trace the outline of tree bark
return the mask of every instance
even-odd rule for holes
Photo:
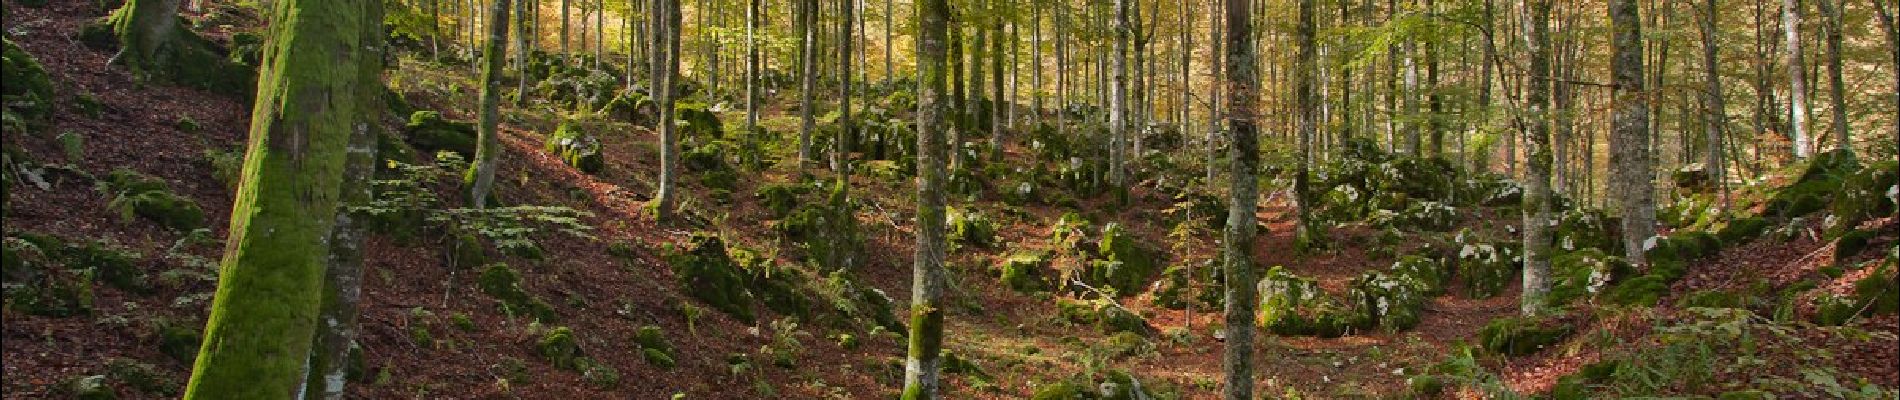
[[[1723,87],[1719,71],[1718,56],[1719,43],[1717,39],[1717,21],[1720,11],[1717,0],[1705,0],[1705,7],[1699,20],[1699,29],[1703,44],[1703,61],[1706,90],[1704,94],[1705,104],[1705,141],[1707,145],[1703,161],[1705,169],[1723,189],[1725,204],[1727,200],[1727,179],[1726,164],[1723,157],[1725,130],[1728,123]]]
[[[1249,400],[1253,398],[1253,354],[1257,292],[1251,251],[1256,227],[1257,185],[1255,174],[1259,167],[1255,99],[1257,95],[1252,27],[1251,0],[1228,0],[1224,11],[1227,73],[1223,83],[1228,89],[1227,124],[1232,145],[1229,154],[1232,165],[1227,222],[1222,243],[1224,247],[1224,279],[1226,346],[1223,352],[1223,371],[1225,378],[1223,397],[1228,400]]]
[[[657,192],[653,200],[653,215],[657,221],[670,221],[676,205],[676,182],[679,171],[678,129],[675,114],[678,91],[679,59],[681,44],[681,19],[680,0],[660,0],[661,8],[656,10],[656,17],[661,18],[663,23],[660,31],[662,52],[659,56],[661,73],[657,81],[659,140],[661,164]]]
[[[747,0],[746,29],[746,43],[747,48],[745,85],[746,95],[745,105],[746,109],[746,135],[751,136],[758,132],[759,96],[758,88],[760,76],[760,51],[757,41],[757,34],[762,16],[762,0]]]
[[[1828,71],[1829,90],[1831,95],[1830,105],[1832,116],[1835,149],[1852,152],[1846,100],[1847,95],[1844,83],[1844,68],[1842,58],[1843,26],[1842,9],[1845,0],[1818,0],[1825,17],[1826,33],[1825,43]]]
[[[470,184],[470,201],[474,208],[484,208],[492,187],[502,149],[499,140],[499,103],[502,96],[500,82],[503,77],[503,62],[505,58],[508,27],[506,16],[509,10],[509,0],[494,0],[491,10],[502,17],[499,23],[489,23],[489,34],[483,53],[482,86],[480,97],[481,112],[478,118],[479,132],[476,153],[465,178]]]
[[[939,358],[942,347],[944,308],[939,302],[946,281],[944,267],[946,250],[945,217],[946,155],[944,129],[944,110],[947,31],[949,8],[946,0],[921,0],[917,2],[916,25],[917,68],[919,89],[917,116],[918,139],[918,194],[917,227],[911,308],[911,320],[905,369],[905,387],[902,397],[906,400],[935,399],[939,397]]]
[[[1109,182],[1116,189],[1118,199],[1123,199],[1127,187],[1125,166],[1127,137],[1127,106],[1126,102],[1128,43],[1130,36],[1128,0],[1114,0],[1114,25],[1112,67],[1112,76],[1110,84],[1109,113],[1110,146],[1109,151]]]
[[[799,2],[801,39],[800,44],[800,51],[801,98],[800,102],[801,126],[798,158],[801,170],[814,161],[812,150],[813,132],[816,126],[814,97],[816,89],[817,35],[817,0],[794,0]]]
[[[1639,265],[1645,264],[1643,243],[1654,234],[1655,224],[1650,137],[1646,132],[1649,122],[1647,91],[1644,86],[1642,29],[1635,0],[1611,0],[1608,5],[1613,34],[1611,63],[1613,76],[1612,133],[1610,144],[1610,162],[1612,170],[1612,191],[1623,214],[1622,235],[1627,260]]]
[[[1900,24],[1896,24],[1895,11],[1890,10],[1886,0],[1875,0],[1873,4],[1883,28],[1888,36],[1889,50],[1895,66],[1900,66]],[[1894,77],[1894,105],[1895,113],[1893,121],[1894,136],[1900,137],[1900,68],[1893,69]]]
[[[1524,18],[1520,28],[1523,32],[1529,58],[1529,75],[1526,80],[1526,143],[1530,156],[1527,164],[1526,195],[1522,198],[1523,243],[1525,268],[1522,273],[1521,313],[1528,316],[1540,314],[1546,306],[1546,298],[1550,289],[1550,260],[1551,254],[1550,209],[1552,157],[1550,151],[1549,121],[1547,113],[1551,83],[1551,58],[1548,22],[1551,9],[1550,0],[1530,0],[1523,11]]]
[[[839,2],[838,8],[840,13],[838,37],[839,101],[838,137],[834,139],[835,150],[832,156],[832,169],[837,172],[840,190],[848,190],[848,180],[851,167],[850,163],[854,130],[854,122],[851,108],[852,86],[852,52],[854,16],[853,2],[849,0]]]
[[[1785,43],[1784,54],[1790,80],[1789,103],[1791,113],[1790,128],[1793,144],[1793,155],[1797,158],[1807,158],[1812,152],[1811,138],[1808,128],[1809,114],[1807,96],[1808,91],[1799,30],[1801,22],[1801,8],[1798,0],[1783,0],[1782,22]]]
[[[382,113],[380,108],[368,107],[360,116],[362,127],[351,131],[339,194],[339,204],[332,230],[325,274],[324,293],[319,313],[320,327],[315,338],[307,387],[317,387],[320,399],[343,400],[352,352],[359,348],[356,342],[364,255],[362,247],[367,228],[350,207],[367,205],[373,197],[371,182],[376,168],[377,145]],[[359,47],[368,51],[365,57],[360,57],[356,72],[359,87],[380,89],[383,66],[383,28],[381,24],[362,24],[358,27],[364,30]],[[383,90],[357,90],[362,105],[383,104]],[[381,9],[371,7],[364,10],[366,20],[382,21]]]
[[[1297,247],[1305,249],[1316,245],[1312,222],[1309,218],[1310,209],[1308,191],[1308,179],[1314,141],[1321,119],[1319,108],[1322,102],[1316,96],[1317,77],[1319,66],[1317,60],[1317,12],[1314,0],[1299,0],[1295,41],[1298,47],[1294,72],[1297,141],[1292,196],[1296,212],[1295,242]]]
[[[313,1],[278,0],[264,51],[247,156],[233,210],[228,246],[203,340],[184,398],[283,398],[305,394],[324,289],[330,239],[336,223],[353,136],[371,129],[369,119],[383,104],[363,102],[382,88],[364,85],[364,73],[331,74],[337,65],[367,66],[380,56],[368,43],[380,43],[382,36],[371,34],[381,22],[382,1],[356,0]]]

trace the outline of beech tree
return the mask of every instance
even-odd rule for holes
[[[1551,10],[1550,0],[1528,0],[1523,4],[1521,29],[1529,58],[1529,75],[1525,82],[1525,117],[1520,120],[1524,127],[1528,156],[1522,204],[1523,233],[1522,240],[1524,267],[1522,274],[1521,314],[1536,315],[1543,310],[1550,287],[1551,249],[1552,245],[1550,218],[1552,156],[1548,112],[1551,83],[1551,56],[1548,26]]]
[[[946,0],[919,0],[917,4],[915,45],[917,50],[918,105],[917,112],[917,162],[918,178],[915,258],[912,271],[913,281],[903,398],[907,400],[935,399],[940,397],[940,355],[942,350],[945,306],[938,302],[946,285],[944,266],[946,254],[946,157],[943,101],[945,97],[949,7]]]
[[[678,143],[678,125],[675,114],[678,91],[681,11],[679,5],[681,0],[661,0],[655,16],[663,21],[658,33],[662,43],[658,56],[660,64],[658,77],[654,80],[658,109],[658,124],[661,165],[656,194],[651,205],[654,218],[660,221],[669,221],[676,206],[677,178],[681,167]]]
[[[1654,234],[1656,226],[1652,163],[1648,130],[1649,116],[1643,76],[1643,38],[1636,0],[1610,0],[1607,7],[1613,33],[1611,71],[1613,78],[1612,131],[1610,142],[1611,185],[1623,218],[1621,229],[1626,258],[1635,264],[1644,264],[1644,242]]]
[[[499,138],[499,104],[502,96],[500,86],[503,75],[503,63],[506,56],[508,23],[510,0],[494,0],[491,9],[492,15],[499,16],[489,23],[489,34],[483,51],[482,84],[480,95],[480,111],[478,119],[478,139],[474,159],[468,168],[466,179],[470,184],[470,203],[476,208],[484,208],[492,188],[502,150]]]
[[[307,392],[309,364],[324,295],[325,273],[331,251],[328,244],[335,228],[353,141],[359,143],[383,103],[370,101],[382,87],[367,84],[363,73],[333,73],[339,65],[367,69],[379,61],[381,0],[276,0],[261,60],[262,72],[254,105],[249,144],[231,217],[230,236],[204,336],[184,397],[188,399],[237,398],[285,398]]]
[[[1253,400],[1253,349],[1258,298],[1251,250],[1256,227],[1255,213],[1258,197],[1256,173],[1260,165],[1255,99],[1258,94],[1252,34],[1252,0],[1224,0],[1226,74],[1221,82],[1228,99],[1224,121],[1229,131],[1231,172],[1228,215],[1223,238],[1224,316],[1226,335],[1223,362],[1224,383],[1223,398],[1230,400]]]

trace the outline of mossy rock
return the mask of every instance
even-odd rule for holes
[[[127,169],[116,169],[101,181],[101,189],[112,197],[106,206],[127,219],[135,216],[147,219],[167,228],[182,231],[188,231],[202,227],[204,216],[203,210],[193,201],[175,194],[164,180]]]
[[[1653,306],[1657,304],[1663,295],[1667,293],[1670,279],[1664,276],[1653,274],[1649,274],[1627,280],[1610,288],[1599,298],[1604,302],[1609,304]]]
[[[1702,163],[1691,163],[1678,168],[1670,173],[1671,179],[1676,188],[1692,192],[1707,192],[1713,190],[1717,181]]]
[[[63,317],[88,314],[92,311],[94,300],[94,283],[97,271],[85,268],[69,268],[65,266],[67,245],[57,237],[27,233],[15,233],[5,239],[4,253],[5,277],[5,307],[35,315],[54,317]]]
[[[1091,349],[1112,359],[1121,359],[1153,351],[1155,345],[1142,335],[1132,332],[1119,332],[1109,336],[1101,342],[1099,347]]]
[[[747,286],[746,276],[729,254],[723,241],[717,236],[704,233],[695,233],[684,248],[670,252],[665,257],[686,292],[714,308],[742,321],[750,322],[754,320],[753,297]]]
[[[1050,268],[1052,253],[1045,251],[1019,253],[1011,256],[1001,265],[999,273],[1001,282],[1006,286],[1018,292],[1031,293],[1045,290],[1049,288],[1053,274]]]
[[[718,116],[710,110],[706,104],[695,102],[679,102],[676,106],[676,118],[684,123],[682,129],[687,135],[704,135],[713,139],[720,138],[723,134],[724,130]]]
[[[657,107],[653,100],[643,93],[631,91],[623,91],[596,112],[633,124],[640,125],[652,124],[657,116]]]
[[[687,170],[701,173],[713,171],[726,170],[730,169],[727,159],[729,144],[723,141],[711,141],[705,144],[688,149],[681,154],[681,163]]]
[[[1802,172],[1794,182],[1778,191],[1771,197],[1763,211],[1763,215],[1776,217],[1785,219],[1809,214],[1828,207],[1835,194],[1840,191],[1844,179],[1859,169],[1860,165],[1851,152],[1843,150],[1832,150],[1812,156],[1801,168]]]
[[[67,267],[89,269],[97,273],[97,278],[113,287],[135,293],[143,293],[149,290],[146,274],[137,268],[136,263],[143,256],[139,254],[102,241],[94,241],[81,245],[69,245],[63,252]]]
[[[1566,251],[1573,251],[1593,248],[1608,252],[1616,252],[1621,250],[1619,231],[1619,220],[1610,217],[1604,210],[1577,208],[1562,212],[1553,235],[1556,248]]]
[[[30,54],[9,39],[0,39],[4,47],[0,52],[0,81],[7,82],[0,91],[0,99],[4,100],[2,107],[7,113],[28,123],[36,125],[45,121],[51,114],[56,101],[54,97],[54,85],[50,77],[38,61]]]
[[[1855,229],[1864,221],[1881,216],[1893,216],[1896,210],[1895,199],[1888,196],[1889,191],[1900,185],[1900,162],[1892,160],[1885,160],[1871,163],[1845,178],[1830,207],[1831,217],[1823,238],[1828,239],[1839,237]]]
[[[1427,285],[1411,275],[1398,275],[1372,271],[1355,278],[1349,287],[1346,299],[1353,307],[1361,311],[1353,314],[1370,320],[1369,322],[1353,321],[1355,325],[1375,325],[1393,333],[1410,329],[1420,322],[1424,307],[1428,300],[1424,292]]]
[[[1131,295],[1144,288],[1159,273],[1155,252],[1148,246],[1142,244],[1116,222],[1104,225],[1097,248],[1103,259],[1091,261],[1082,272],[1082,278],[1089,284],[1100,288],[1104,286],[1114,288],[1119,296]]]
[[[1877,235],[1877,231],[1855,229],[1848,231],[1840,236],[1835,240],[1834,245],[1833,258],[1836,263],[1841,263],[1848,259],[1858,255],[1866,250],[1870,240]]]
[[[192,364],[199,353],[203,338],[200,324],[186,323],[165,322],[157,325],[157,335],[159,342],[159,352],[183,364]]]
[[[805,260],[817,264],[825,270],[846,269],[853,265],[864,240],[858,226],[854,206],[838,185],[832,185],[830,193],[825,202],[806,202],[773,226],[782,238],[795,244],[801,249]]]
[[[1158,307],[1177,310],[1184,309],[1197,302],[1201,304],[1201,309],[1218,309],[1218,302],[1208,302],[1209,298],[1219,298],[1223,295],[1215,278],[1220,273],[1217,261],[1209,259],[1196,262],[1200,265],[1180,264],[1171,266],[1162,272],[1157,288],[1153,293],[1153,304]]]
[[[173,396],[177,395],[182,386],[164,371],[159,370],[156,366],[123,358],[112,358],[107,360],[106,365],[107,371],[106,375],[111,381],[120,382],[141,393],[162,396]]]
[[[958,243],[978,247],[988,247],[995,244],[996,226],[990,219],[978,210],[966,208],[951,208],[945,213],[949,230],[947,239],[954,243]]]
[[[506,264],[496,263],[490,265],[483,270],[478,278],[478,286],[485,293],[499,301],[504,312],[509,315],[530,317],[543,322],[552,322],[556,320],[556,315],[550,305],[521,288],[519,274]]]
[[[1529,355],[1560,342],[1574,332],[1574,327],[1565,324],[1561,321],[1552,318],[1502,317],[1494,320],[1479,330],[1479,341],[1484,349],[1499,354],[1511,356]]]
[[[1828,293],[1822,294],[1814,300],[1815,310],[1814,323],[1829,326],[1844,324],[1856,318],[1900,312],[1900,282],[1893,263],[1889,262],[1877,268],[1870,274],[1859,280],[1854,282],[1852,292],[1845,296]]]
[[[1390,274],[1399,277],[1403,277],[1416,284],[1421,293],[1427,296],[1435,296],[1443,293],[1446,285],[1452,277],[1451,270],[1438,260],[1417,255],[1405,255],[1400,257],[1387,269]]]
[[[73,399],[82,400],[116,400],[118,396],[116,391],[109,383],[106,375],[88,375],[90,376],[75,377],[63,383],[59,389]]]
[[[1552,260],[1551,269],[1553,280],[1547,301],[1549,305],[1560,306],[1575,300],[1597,296],[1635,273],[1634,267],[1620,257],[1607,255],[1601,250],[1593,248],[1559,255]]]
[[[1295,275],[1279,265],[1268,270],[1257,285],[1261,301],[1257,323],[1270,332],[1281,335],[1336,337],[1353,330],[1369,329],[1373,321],[1364,310],[1349,302],[1324,292],[1316,280]]]
[[[1450,162],[1442,158],[1434,157],[1407,157],[1396,158],[1376,165],[1370,170],[1369,182],[1376,186],[1375,191],[1389,193],[1402,194],[1409,198],[1433,200],[1450,198],[1452,186],[1457,174],[1456,167]]]
[[[647,363],[663,370],[670,370],[676,368],[676,362],[674,357],[670,354],[657,349],[645,348],[641,350],[642,359]]]
[[[1146,389],[1136,377],[1127,371],[1119,370],[1112,370],[1107,373],[1102,382],[1098,384],[1098,392],[1100,400],[1148,400],[1153,399],[1153,395]]]
[[[1521,261],[1515,245],[1484,243],[1470,243],[1462,246],[1458,254],[1458,275],[1464,279],[1467,296],[1474,298],[1487,298],[1500,295],[1518,274]]]
[[[578,370],[579,365],[577,361],[584,356],[571,329],[564,326],[553,328],[536,341],[536,353],[548,360],[555,367],[561,369]]]
[[[1094,399],[1093,394],[1084,385],[1065,380],[1041,385],[1032,393],[1031,400],[1087,400]]]
[[[599,174],[604,168],[605,164],[600,141],[592,135],[583,131],[577,123],[570,121],[563,121],[554,133],[548,136],[544,146],[545,150],[556,155],[566,164],[588,174]]]
[[[800,205],[800,197],[808,191],[808,186],[796,184],[773,183],[759,186],[753,198],[760,201],[765,208],[771,212],[774,218],[784,218]]]
[[[466,158],[472,158],[477,147],[478,133],[473,123],[465,121],[446,120],[439,112],[426,110],[413,112],[403,130],[408,143],[427,154],[431,154],[442,151],[456,152]]]
[[[1724,243],[1740,244],[1759,236],[1766,231],[1770,224],[1768,220],[1758,217],[1741,217],[1729,221],[1716,232],[1716,237]]]

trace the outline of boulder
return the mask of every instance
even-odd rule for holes
[[[1337,337],[1353,330],[1362,330],[1370,327],[1372,320],[1359,307],[1322,291],[1316,280],[1292,274],[1283,267],[1276,266],[1268,270],[1257,285],[1261,298],[1259,324],[1270,332],[1282,335]]]
[[[1522,262],[1515,244],[1469,243],[1461,247],[1458,254],[1458,275],[1464,279],[1468,296],[1474,298],[1487,298],[1501,294],[1518,274]]]
[[[585,132],[573,121],[563,121],[554,133],[548,136],[544,146],[545,150],[556,155],[566,164],[588,174],[598,174],[604,169],[605,163],[602,153],[602,145],[599,140],[592,135]]]

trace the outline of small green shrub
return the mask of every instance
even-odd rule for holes
[[[129,220],[136,216],[150,220],[164,227],[185,232],[202,226],[204,214],[196,203],[173,192],[165,181],[126,169],[117,169],[101,182],[99,189],[111,198],[106,207],[120,215],[122,219]]]
[[[557,368],[573,370],[577,370],[579,366],[577,359],[582,358],[582,352],[570,328],[563,326],[550,330],[537,341],[536,346],[537,353],[546,359]]]

